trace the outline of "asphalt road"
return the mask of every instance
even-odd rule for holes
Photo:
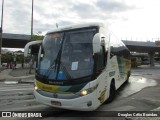
[[[132,75],[129,80],[129,83],[123,85],[117,92],[115,100],[112,103],[106,104],[101,105],[96,111],[103,111],[100,116],[100,112],[96,112],[98,113],[93,115],[92,119],[96,119],[97,117],[102,116],[101,117],[97,119],[102,119],[106,112],[103,112],[106,111],[149,111],[157,109],[160,107],[160,93],[159,95],[160,88],[160,82],[159,71],[156,70],[158,69],[152,69],[151,71],[144,69],[138,68],[140,69],[133,69]],[[42,119],[46,120],[55,119],[76,119],[72,116],[79,116],[83,114],[83,112],[70,111],[66,110],[56,109],[49,106],[43,105],[36,102],[33,95],[33,84],[31,83],[24,83],[8,82],[4,81],[0,83],[0,111],[40,111],[38,112],[44,111],[48,111],[42,114],[44,115]],[[117,120],[122,120],[126,119],[124,117],[120,117],[120,118],[115,117],[113,118],[108,118],[106,119]],[[83,117],[82,117],[75,118],[77,119],[88,119]],[[8,118],[0,118],[0,119],[4,119],[8,120]],[[11,118],[14,119],[18,119],[16,118]]]

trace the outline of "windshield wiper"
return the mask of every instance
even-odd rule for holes
[[[51,65],[47,70],[45,74],[46,77],[48,78],[50,70],[53,68],[54,64],[55,64],[56,80],[57,80],[58,74],[60,67],[60,63],[62,50],[64,39],[65,34],[64,33],[62,40],[60,47],[60,48],[56,57],[56,58]]]
[[[45,73],[45,77],[47,77],[48,78],[50,70],[54,67],[56,73],[58,64],[60,53],[62,51],[59,50],[56,58],[51,64],[51,65],[47,70]]]
[[[57,67],[60,61],[61,57],[60,58],[61,54],[61,50],[62,51],[60,47],[60,51],[59,49],[56,59],[54,60],[55,62],[55,70],[56,72],[58,68]]]
[[[60,68],[61,57],[63,44],[65,36],[65,33],[64,33],[61,45],[56,58],[55,60],[55,64],[56,76],[56,81],[57,79]]]
[[[54,68],[56,73],[56,77],[55,80],[57,80],[60,69],[60,65],[61,67],[61,69],[64,74],[65,75],[67,79],[72,79],[70,74],[68,72],[66,68],[61,62],[61,58],[62,50],[64,39],[65,34],[64,34],[60,48],[56,57],[56,58],[51,65],[47,70],[45,74],[45,78],[46,76],[48,79],[50,71],[54,66]]]
[[[72,79],[71,75],[70,75],[65,66],[61,63],[60,62],[62,69],[62,73],[63,71],[67,79]]]
[[[49,68],[48,68],[44,75],[47,79],[48,78],[50,70],[54,67],[55,61],[55,59]]]

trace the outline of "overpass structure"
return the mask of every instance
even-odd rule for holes
[[[30,42],[31,38],[31,36],[29,35],[19,34],[15,34],[3,33],[2,36],[2,47],[13,48],[24,48],[27,43]]]
[[[128,48],[131,52],[146,53],[148,53],[149,54],[151,66],[154,66],[154,56],[155,52],[160,52],[160,42],[158,42],[158,45],[156,42],[144,41],[140,41],[126,40],[122,40],[123,42]],[[3,33],[2,36],[2,47],[13,48],[24,48],[27,43],[31,41],[31,36],[29,35],[19,34],[15,34]]]
[[[151,67],[152,66],[154,66],[154,58],[155,52],[160,52],[160,46],[158,42],[156,41],[157,42],[143,41],[134,41],[122,40],[124,44],[128,47],[129,50],[133,52],[144,53],[148,53],[150,60]]]

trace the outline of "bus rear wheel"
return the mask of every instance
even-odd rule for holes
[[[126,83],[128,83],[131,72],[129,71],[127,74],[127,78],[125,82]]]
[[[105,103],[110,103],[114,100],[116,92],[115,83],[113,81],[110,86],[110,93],[109,97],[106,101]]]

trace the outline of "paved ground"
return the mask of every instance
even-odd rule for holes
[[[21,78],[32,76],[34,76],[35,72],[35,69],[32,69],[31,71],[31,75],[29,72],[29,66],[26,66],[26,67],[22,69],[21,64],[17,64],[16,68],[17,66],[17,68],[13,70],[14,69],[8,69],[4,67],[2,68],[0,68],[0,81],[2,79],[6,79],[7,80],[9,78],[18,78],[23,77]]]
[[[23,68],[18,68],[14,70],[10,69],[4,69],[2,70],[1,68],[0,75],[0,82],[3,81],[17,81],[22,82],[20,81],[27,82],[33,82],[34,78],[35,74],[34,76],[35,71],[32,69],[31,74],[29,74],[29,69],[28,68],[22,69]]]
[[[160,66],[157,66],[153,68],[151,68],[148,66],[142,66],[131,70],[132,74],[130,78],[129,83],[124,85],[116,94],[116,98],[112,103],[108,104],[104,104],[98,108],[98,111],[148,111],[153,110],[160,111],[160,93],[159,95],[160,87]],[[19,68],[15,70],[11,70],[7,69],[0,72],[0,81],[1,79],[0,86],[0,111],[4,110],[33,111],[44,111],[48,110],[52,112],[46,112],[46,116],[49,116],[44,118],[44,120],[58,119],[60,120],[65,119],[69,120],[76,119],[82,120],[80,119],[101,119],[105,119],[107,118],[101,117],[84,118],[82,117],[78,118],[72,117],[62,117],[66,115],[71,116],[73,115],[71,114],[76,114],[74,111],[70,113],[67,111],[55,113],[59,115],[63,116],[58,118],[52,117],[54,109],[51,107],[40,104],[35,101],[33,94],[33,86],[34,72],[32,69],[32,74],[29,74],[29,69],[23,69]],[[145,118],[135,117],[137,118],[132,118],[132,120],[160,120],[160,118]],[[23,80],[26,79],[25,81],[31,80],[31,82],[29,83],[22,82],[18,83],[16,82],[11,82],[12,79],[14,81],[19,80]],[[126,120],[126,118],[108,118],[106,119],[113,120]]]
[[[15,77],[26,76],[34,75],[35,73],[35,69],[33,69],[31,70],[31,74],[29,74],[29,68],[23,68],[25,69],[19,68],[14,70],[13,70],[8,74]]]
[[[149,79],[152,79],[157,80],[157,81],[160,85],[160,65],[156,65],[155,67],[151,67],[148,65],[143,65],[141,66],[136,68],[132,68],[132,73],[131,71],[132,75],[136,76],[140,76],[145,77]]]

